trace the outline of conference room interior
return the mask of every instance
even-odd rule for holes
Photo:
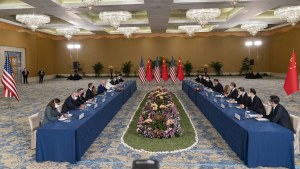
[[[89,6],[78,0],[22,0],[0,1],[0,73],[4,71],[6,56],[9,56],[20,100],[19,102],[14,98],[0,97],[0,168],[132,168],[134,160],[143,159],[157,160],[161,168],[300,168],[300,156],[291,149],[294,165],[290,166],[274,162],[279,159],[288,159],[280,154],[274,159],[267,159],[273,163],[269,165],[257,160],[254,166],[250,166],[251,159],[245,159],[237,151],[229,142],[220,130],[197,103],[197,98],[206,99],[213,105],[215,100],[194,89],[196,75],[207,73],[211,79],[218,79],[223,86],[235,82],[238,87],[243,87],[247,90],[254,88],[263,103],[268,103],[271,94],[279,96],[281,104],[293,115],[300,117],[300,95],[298,91],[288,96],[283,88],[293,51],[299,64],[300,48],[300,24],[293,25],[273,14],[275,10],[282,7],[300,5],[298,0],[240,0],[234,5],[228,0],[105,0],[101,0],[95,5]],[[37,160],[37,149],[31,149],[31,131],[28,117],[38,113],[42,120],[47,105],[51,99],[58,98],[63,102],[74,91],[82,87],[86,91],[90,82],[97,88],[101,81],[123,74],[124,83],[123,90],[107,97],[105,103],[98,99],[99,112],[105,109],[106,104],[112,105],[121,94],[123,99],[117,107],[111,106],[113,113],[105,117],[107,123],[99,133],[86,148],[74,162],[67,160],[57,161],[47,159]],[[177,97],[191,122],[196,136],[194,144],[185,149],[173,152],[153,153],[134,149],[125,144],[123,138],[134,115],[147,93],[156,89],[157,85],[165,87]],[[139,74],[142,58],[145,72],[150,59],[153,63],[157,59],[165,58],[168,63],[174,58],[176,65],[176,74],[178,60],[182,60],[183,66],[188,62],[192,64],[192,70],[190,76],[185,72],[184,80],[173,82],[169,76],[167,82],[162,79],[157,83],[154,77],[152,81],[142,83]],[[210,20],[202,29],[189,34],[180,29],[179,26],[190,25],[200,25],[195,21],[187,18],[186,14],[189,9],[201,9],[203,8],[218,8],[221,12],[220,16]],[[138,31],[128,35],[114,29],[109,22],[99,19],[99,13],[106,11],[130,11],[133,17],[121,23],[119,27],[139,27]],[[50,16],[51,21],[33,30],[15,18],[22,14],[44,14]],[[268,24],[254,35],[240,27],[249,23]],[[73,28],[80,30],[68,37],[56,29]],[[217,75],[210,63],[219,62],[223,65],[221,74]],[[230,119],[240,127],[255,119],[237,120],[234,116]],[[23,84],[22,71],[25,67],[29,71],[28,84]],[[122,69],[127,62],[132,62],[131,72],[126,76]],[[245,73],[261,74],[262,78],[257,79],[245,78]],[[98,76],[93,68],[99,61],[104,67]],[[39,83],[38,73],[42,68],[45,72],[44,83]],[[241,72],[246,57],[250,65],[247,71]],[[69,80],[69,76],[76,74],[82,76],[81,80]],[[225,111],[236,108],[219,108],[219,99],[216,107],[229,116]],[[69,125],[76,120],[69,122],[54,122],[58,124]],[[248,136],[254,131],[245,129]],[[258,122],[261,126],[272,122]],[[3,84],[0,84],[0,93],[4,90]],[[184,90],[184,83],[190,88]],[[151,64],[154,73],[155,64]],[[86,112],[86,119],[90,118]],[[167,63],[168,74],[170,69]],[[277,141],[270,139],[272,143]]]

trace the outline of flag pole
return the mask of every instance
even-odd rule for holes
[[[12,108],[11,103],[11,97],[8,97],[8,109],[11,109]]]

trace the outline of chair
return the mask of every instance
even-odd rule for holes
[[[33,149],[37,148],[36,147],[36,131],[37,131],[36,129],[41,126],[41,119],[39,113],[35,113],[37,114],[34,114],[28,117],[30,126],[31,134],[31,144],[30,148]]]
[[[290,118],[293,126],[294,132],[294,153],[296,154],[300,154],[299,145],[299,140],[300,124],[300,118],[294,115],[290,114]]]
[[[269,115],[271,113],[272,109],[272,107],[270,105],[263,103],[264,109],[265,107],[266,115]]]

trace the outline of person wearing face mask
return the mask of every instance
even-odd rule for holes
[[[105,80],[102,80],[100,85],[99,85],[97,90],[97,94],[101,94],[106,91],[107,91],[106,86],[105,88],[106,82]]]
[[[206,82],[206,87],[211,88],[209,89],[213,89],[214,88],[213,83],[210,79],[210,77],[208,76],[206,76],[206,80],[205,84]]]
[[[88,86],[88,88],[86,92],[85,98],[87,101],[93,99],[94,98],[93,89],[92,89],[94,85],[92,84],[94,83],[89,83]]]
[[[229,94],[225,94],[225,96],[231,99],[236,100],[238,96],[238,92],[236,88],[236,84],[233,82],[231,82],[229,86],[230,89],[230,93]]]
[[[54,98],[56,99],[51,100],[47,105],[45,110],[44,117],[42,121],[42,125],[47,124],[45,123],[57,121],[60,117],[62,117],[61,113],[58,110],[58,109],[60,105],[60,100],[58,98]]]
[[[214,84],[213,91],[217,92],[222,94],[223,92],[223,87],[221,83],[220,83],[218,79],[214,79],[213,82],[214,80]]]
[[[195,81],[198,83],[202,82],[201,81],[201,75],[197,75]]]
[[[122,74],[118,74],[120,75],[117,77],[118,82],[121,83],[119,82],[124,82],[124,80],[122,78]]]
[[[111,84],[111,79],[107,79],[105,87],[107,90],[114,88],[114,85]]]
[[[245,91],[244,87],[239,87],[238,90],[238,95],[236,101],[233,100],[233,99],[230,101],[240,104],[240,106],[241,108],[243,104],[243,107],[247,107],[249,100],[249,98],[246,92]]]
[[[80,88],[77,90],[78,94],[78,98],[76,100],[80,106],[80,104],[84,104],[86,102],[86,98],[84,97],[84,93],[83,88]]]
[[[248,103],[248,108],[264,116],[266,116],[266,112],[262,102],[260,98],[256,95],[256,93],[255,89],[251,88],[248,93],[248,98],[249,96]],[[243,106],[241,106],[241,108],[246,108]]]
[[[64,114],[70,111],[71,110],[73,110],[77,108],[83,109],[84,108],[84,104],[82,104],[77,101],[78,97],[78,95],[77,91],[75,92],[73,92],[65,101],[62,107],[62,112],[60,113]]]
[[[271,104],[272,109],[271,113],[268,115],[261,115],[257,118],[259,118],[263,117],[268,119],[272,122],[277,123],[282,126],[294,132],[293,128],[288,111],[280,104],[279,105],[280,99],[279,97],[275,95],[271,95],[269,101],[270,106]]]

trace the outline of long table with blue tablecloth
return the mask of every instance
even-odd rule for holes
[[[76,163],[76,161],[80,161],[82,157],[86,151],[101,132],[106,126],[113,118],[117,112],[121,109],[122,105],[128,100],[137,89],[136,81],[126,81],[124,84],[124,90],[118,92],[114,92],[113,97],[110,92],[106,94],[106,98],[104,104],[102,101],[102,96],[97,97],[98,107],[94,108],[93,105],[86,110],[74,110],[69,112],[73,115],[70,122],[65,122],[59,121],[51,123],[48,123],[37,129],[37,136],[36,159],[37,162],[48,161],[54,161],[58,162],[65,161],[72,163]],[[84,113],[84,117],[79,121],[79,115]]]
[[[238,120],[235,118],[235,114],[241,115],[239,116],[244,118],[244,110],[229,106],[229,103],[218,98],[211,93],[204,91],[196,91],[197,85],[191,81],[186,80],[182,82],[182,89],[195,104],[210,122],[232,149],[248,167],[256,167],[260,166],[273,167],[280,167],[295,168],[294,161],[294,145],[293,143],[294,139],[293,132],[275,123],[269,122],[261,122],[251,119],[242,118],[242,120]],[[226,107],[221,108],[221,104]]]

